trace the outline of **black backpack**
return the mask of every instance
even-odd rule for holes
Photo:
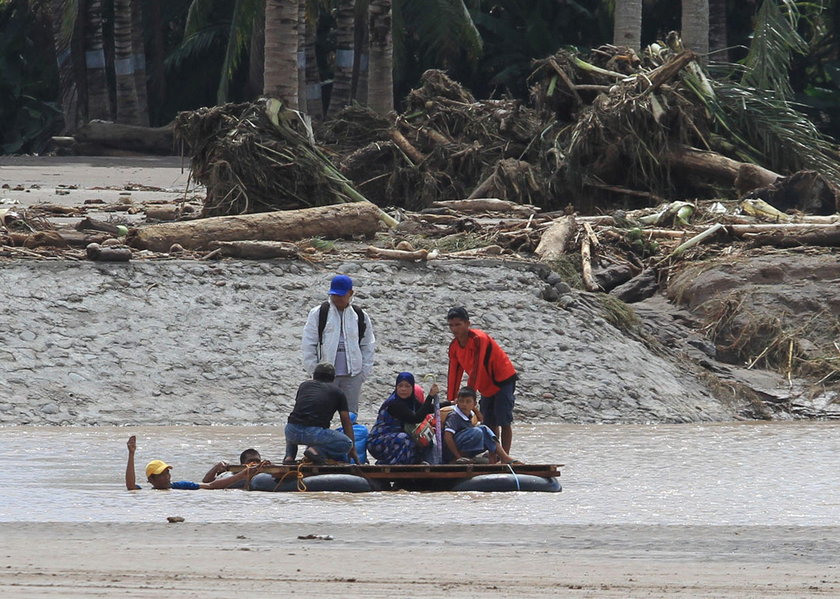
[[[319,311],[318,332],[318,337],[319,347],[322,343],[322,337],[326,324],[330,305],[330,301],[326,301],[321,304]],[[366,331],[366,324],[363,310],[359,307],[351,304],[351,308],[356,312],[358,319],[358,336],[360,344]]]

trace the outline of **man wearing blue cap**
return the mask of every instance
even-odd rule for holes
[[[329,362],[335,366],[336,374],[334,382],[346,395],[350,412],[358,413],[360,391],[363,382],[372,372],[374,360],[375,338],[370,318],[364,310],[351,304],[353,293],[353,284],[351,278],[345,275],[338,275],[332,278],[328,300],[310,311],[304,328],[301,346],[304,368],[311,377],[319,362]]]

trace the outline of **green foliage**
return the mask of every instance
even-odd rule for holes
[[[745,70],[741,81],[745,86],[766,90],[772,90],[779,99],[789,99],[792,95],[789,73],[793,53],[804,54],[808,51],[808,45],[797,30],[800,14],[796,3],[792,0],[764,0],[757,14],[754,34],[749,53],[744,61]]]
[[[57,96],[55,62],[49,51],[51,47],[50,34],[24,0],[13,0],[0,4],[0,149],[4,154],[21,153],[38,153],[43,151],[51,136],[60,131],[63,116],[56,103],[46,100]]]
[[[602,2],[598,0],[569,0],[563,3],[550,0],[534,0],[529,2],[518,0],[482,0],[473,4],[470,13],[484,41],[486,55],[481,62],[475,85],[469,86],[478,95],[488,94],[496,88],[522,98],[527,96],[526,79],[531,69],[531,60],[551,55],[563,46],[596,46],[611,40],[611,20]]]

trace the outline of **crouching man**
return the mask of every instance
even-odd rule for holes
[[[329,459],[340,461],[346,456],[358,460],[354,442],[353,426],[349,414],[347,398],[343,391],[333,383],[336,371],[332,363],[323,362],[314,367],[313,378],[300,384],[296,395],[295,404],[285,428],[286,452],[283,464],[294,464],[296,460],[298,445],[307,445],[304,455],[311,463],[324,464]],[[330,429],[331,422],[336,412],[338,412],[343,432]]]

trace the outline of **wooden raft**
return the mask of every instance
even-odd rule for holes
[[[511,472],[511,467],[516,474],[524,474],[547,478],[560,477],[559,468],[563,465],[533,464],[460,464],[422,465],[375,465],[337,464],[317,465],[304,463],[297,465],[275,465],[264,467],[260,470],[279,478],[288,473],[300,471],[304,477],[328,474],[346,474],[387,481],[396,481],[404,479],[419,480],[462,479],[488,474],[506,474]],[[235,473],[240,471],[245,467],[240,465],[229,465],[228,470]]]

